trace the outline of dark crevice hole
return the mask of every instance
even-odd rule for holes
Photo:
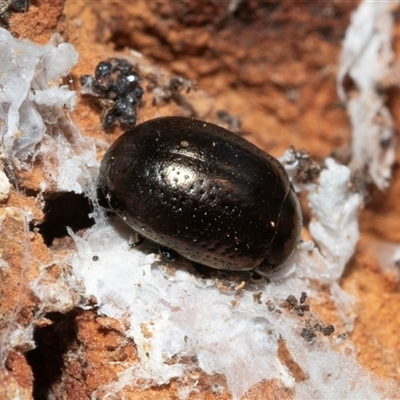
[[[32,395],[34,400],[46,400],[51,397],[54,385],[61,381],[64,364],[63,357],[66,353],[77,341],[75,318],[78,313],[74,310],[66,314],[54,312],[44,316],[54,322],[52,325],[47,326],[36,329],[33,336],[36,345],[35,349],[31,350],[26,353],[26,359],[31,368],[34,380],[33,385],[33,391]]]
[[[92,204],[88,198],[82,194],[77,194],[73,192],[58,192],[44,195],[45,205],[44,209],[45,217],[43,222],[37,226],[47,246],[51,246],[54,238],[60,238],[67,235],[67,226],[71,228],[74,232],[83,229],[91,227],[95,223],[94,219],[89,216],[93,210]]]
[[[112,34],[111,39],[110,37],[110,42],[114,44],[114,50],[117,51],[121,51],[125,49],[126,47],[130,48],[132,44],[131,41],[131,36],[129,33],[122,31],[124,30],[116,29]]]

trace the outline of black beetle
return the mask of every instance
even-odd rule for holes
[[[177,253],[197,263],[218,269],[241,271],[256,269],[262,273],[275,271],[289,259],[298,243],[301,227],[301,213],[298,200],[282,165],[274,158],[239,136],[219,126],[193,119],[181,117],[162,117],[145,122],[124,133],[110,146],[101,163],[99,183],[111,207],[134,231],[158,245],[164,258],[171,259]]]

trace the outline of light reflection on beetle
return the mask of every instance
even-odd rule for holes
[[[198,120],[181,117],[162,117],[145,122],[126,132],[113,143],[102,160],[99,179],[100,185],[111,207],[135,232],[158,245],[165,260],[173,260],[176,253],[190,260],[216,269],[242,271],[256,269],[265,274],[276,271],[292,256],[299,239],[301,228],[301,213],[299,203],[283,166],[274,158],[234,133],[215,125]]]

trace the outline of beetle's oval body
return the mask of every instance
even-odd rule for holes
[[[100,185],[110,205],[121,218],[139,234],[161,246],[172,250],[193,261],[213,268],[231,270],[251,270],[259,266],[265,271],[274,270],[285,262],[292,254],[298,241],[301,227],[301,217],[299,203],[282,165],[274,158],[242,138],[218,126],[197,120],[180,117],[163,117],[145,122],[128,131],[118,138],[107,151],[102,161],[100,171]]]

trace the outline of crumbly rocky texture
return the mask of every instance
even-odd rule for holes
[[[171,2],[69,2],[57,1],[35,1],[26,14],[14,13],[10,19],[10,31],[40,43],[47,43],[52,32],[59,31],[77,50],[81,59],[70,75],[77,90],[79,76],[92,73],[99,60],[130,54],[125,45],[141,52],[149,58],[144,61],[143,74],[149,82],[156,64],[164,67],[171,76],[178,74],[197,81],[198,91],[190,91],[187,102],[168,102],[152,107],[152,92],[145,92],[145,104],[139,114],[141,120],[161,115],[187,114],[213,121],[219,110],[229,110],[230,115],[239,115],[247,138],[277,157],[291,145],[308,150],[313,156],[324,158],[336,149],[344,149],[349,145],[350,130],[346,113],[336,95],[336,71],[341,42],[355,4],[350,2],[325,4],[278,2],[259,6],[259,2],[249,0],[236,3],[183,1]],[[79,287],[71,294],[69,266],[53,264],[55,255],[70,251],[74,244],[70,239],[55,238],[50,248],[45,245],[39,232],[34,229],[35,223],[43,220],[41,198],[35,196],[44,177],[41,168],[35,166],[32,171],[18,173],[19,193],[13,188],[1,205],[2,231],[0,237],[1,257],[9,266],[0,265],[1,314],[0,335],[15,335],[13,349],[8,353],[0,377],[5,397],[31,398],[36,377],[36,396],[50,384],[58,397],[69,393],[69,398],[89,398],[99,386],[112,382],[122,362],[134,364],[138,361],[135,344],[124,337],[125,322],[97,316],[93,311],[77,311]],[[400,177],[396,166],[392,185],[385,194],[372,190],[370,201],[360,215],[361,237],[357,251],[346,270],[340,285],[357,299],[353,311],[357,318],[350,339],[355,343],[358,362],[374,374],[400,383],[397,372],[400,341],[397,331],[400,321],[396,306],[400,300],[396,271],[382,271],[372,246],[379,241],[400,242],[399,215]],[[224,376],[204,374],[193,369],[190,375],[161,386],[140,391],[128,388],[130,399],[175,399],[182,387],[197,379],[199,391],[190,395],[192,399],[230,399]],[[107,135],[101,131],[98,111],[91,101],[78,96],[77,110],[71,116],[83,134],[110,143],[120,134],[119,128]],[[47,266],[45,276],[48,282],[64,280],[63,302],[48,310],[43,310],[29,283],[42,276],[39,266]],[[338,332],[343,331],[337,309],[327,293],[307,300],[324,322],[333,324]],[[293,399],[293,390],[283,387],[280,381],[267,381],[253,386],[243,398],[251,399],[275,397]],[[298,383],[306,377],[281,341],[278,356]],[[394,89],[388,99],[396,124],[400,123],[400,94]],[[35,363],[41,361],[50,369],[58,372],[47,381]],[[394,46],[396,54],[400,54],[400,29],[398,23],[395,27]],[[35,344],[24,337],[26,327],[36,327]],[[28,351],[38,345],[36,352]],[[310,217],[305,211],[305,222]],[[59,301],[58,295],[51,302]],[[16,325],[8,325],[11,319]]]

